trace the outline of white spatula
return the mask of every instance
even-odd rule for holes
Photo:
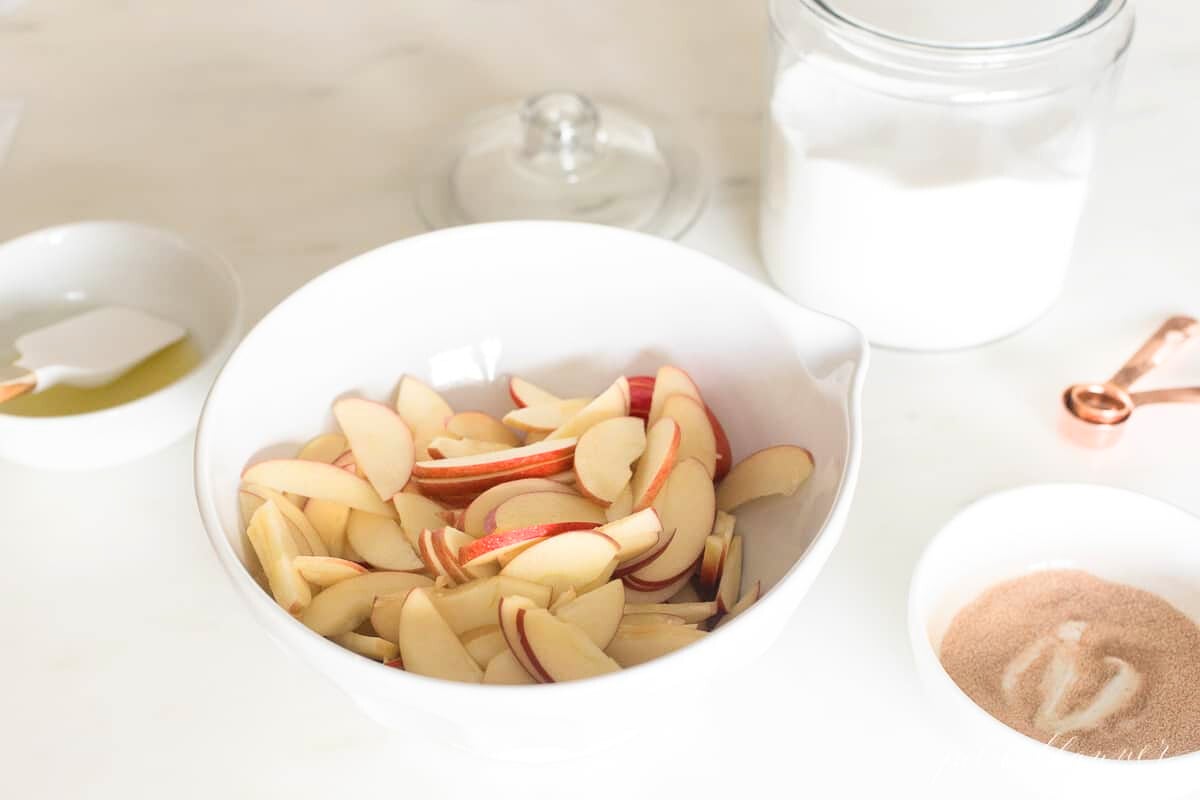
[[[187,335],[184,328],[141,311],[122,307],[102,307],[20,336],[14,344],[21,357],[13,364],[19,370],[15,376],[0,380],[0,403],[29,392],[39,392],[62,383],[88,388],[110,383],[138,364]]]

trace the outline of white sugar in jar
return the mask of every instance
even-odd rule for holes
[[[1012,333],[1044,314],[1061,291],[1083,205],[1097,139],[1133,29],[1132,11],[1123,0],[1013,0],[1005,4],[958,0],[771,0],[774,82],[768,113],[760,229],[762,254],[772,280],[797,301],[856,323],[876,345],[935,351],[977,345]]]

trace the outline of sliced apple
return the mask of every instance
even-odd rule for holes
[[[301,576],[294,563],[297,552],[296,545],[285,518],[273,501],[268,500],[263,503],[253,515],[246,532],[266,575],[270,591],[277,603],[290,614],[302,613],[312,599],[311,589]]]
[[[731,540],[728,553],[725,558],[716,597],[720,611],[728,613],[735,604],[740,590],[743,562],[743,547],[742,536],[734,535]]]
[[[497,562],[502,555],[518,548],[523,548],[543,539],[572,531],[593,529],[595,525],[589,522],[564,522],[542,524],[492,533],[465,544],[458,553],[458,560],[467,568],[476,568],[486,564]]]
[[[609,506],[605,510],[606,519],[611,522],[629,516],[633,511],[633,496],[631,484],[627,484]]]
[[[419,494],[403,492],[393,496],[392,501],[398,515],[401,527],[410,545],[417,548],[417,540],[422,530],[436,528],[446,523],[442,515],[445,510],[443,506]]]
[[[296,457],[302,460],[316,461],[322,463],[331,463],[350,449],[347,439],[341,433],[327,433],[316,437],[305,444]]]
[[[628,378],[631,398],[630,405],[630,416],[638,417],[644,421],[648,419],[651,407],[655,378],[651,376],[633,376]]]
[[[300,619],[311,629],[324,636],[332,636],[354,630],[369,618],[375,599],[382,595],[398,593],[415,588],[432,586],[432,581],[425,576],[407,572],[391,572],[382,571],[370,573],[338,582],[316,595]]]
[[[611,580],[598,588],[578,596],[574,599],[551,610],[555,616],[578,627],[602,650],[606,648],[615,634],[624,614],[625,591],[621,580]]]
[[[709,474],[703,465],[694,459],[688,459],[677,464],[654,503],[664,530],[674,530],[674,535],[665,551],[651,562],[631,575],[642,589],[653,589],[672,581],[695,566],[702,554],[706,538],[712,530],[716,510],[714,489]]]
[[[263,504],[264,498],[258,495],[247,492],[244,486],[239,491],[239,512],[243,527],[248,526],[250,520],[259,507]]]
[[[618,671],[619,665],[605,654],[581,629],[557,618],[544,609],[516,607],[511,614],[505,614],[508,599],[501,603],[501,622],[510,648],[519,647],[522,652],[522,663],[539,682],[546,683],[582,679]],[[509,631],[515,627],[515,636]]]
[[[698,577],[701,587],[707,591],[715,590],[721,577],[721,568],[725,553],[725,544],[720,536],[710,534],[705,540],[698,573]]]
[[[482,493],[496,486],[519,479],[536,478],[545,478],[567,486],[573,484],[574,475],[571,470],[573,459],[573,453],[558,460],[529,464],[512,469],[484,475],[450,478],[416,478],[417,485],[424,494],[435,497],[448,503],[471,503]]]
[[[611,538],[595,531],[573,531],[549,538],[521,552],[502,569],[501,575],[536,582],[550,587],[556,594],[571,587],[580,588],[597,579],[613,562],[619,549],[618,544]]]
[[[494,563],[479,563],[468,565],[461,561],[460,554],[464,548],[474,543],[474,539],[452,526],[446,526],[439,530],[434,539],[434,544],[437,550],[439,560],[445,564],[449,564],[459,583],[465,583],[475,579],[495,576],[500,568]]]
[[[683,619],[685,623],[690,624],[703,622],[719,613],[716,601],[694,602],[647,604],[626,604],[624,611],[625,617],[644,615],[663,614],[675,616]]]
[[[630,393],[627,379],[622,376],[586,406],[549,434],[546,440],[572,440],[582,435],[593,426],[611,418],[627,416],[629,412]]]
[[[620,619],[620,627],[626,627],[645,625],[683,625],[688,624],[683,617],[663,612],[654,613],[626,614]]]
[[[536,669],[529,658],[528,652],[522,642],[522,636],[518,623],[519,611],[538,607],[528,597],[518,596],[505,596],[500,599],[496,613],[496,617],[501,631],[505,638],[506,644],[517,662],[536,682],[540,682]]]
[[[678,424],[680,431],[680,441],[676,458],[680,461],[690,458],[694,458],[704,465],[711,478],[715,474],[717,459],[717,444],[714,432],[704,405],[695,399],[685,395],[673,395],[664,401],[660,418],[671,418]]]
[[[573,588],[569,588],[555,597],[548,609],[551,613],[555,613],[563,606],[575,600],[578,596],[577,591]]]
[[[654,544],[644,552],[625,561],[619,563],[615,571],[616,578],[629,576],[651,563],[665,552],[675,534],[674,530],[660,531]],[[646,511],[653,511],[653,509],[646,509]]]
[[[792,496],[812,473],[814,465],[812,454],[804,448],[788,445],[779,445],[757,451],[736,464],[721,483],[717,493],[717,506],[724,511],[731,511],[752,500],[771,495]]]
[[[327,550],[331,556],[347,558],[353,560],[350,553],[346,552],[345,534],[349,516],[350,508],[339,503],[319,498],[309,498],[302,511],[324,543]]]
[[[621,562],[627,562],[645,554],[659,542],[662,531],[662,523],[655,509],[649,508],[607,523],[596,529],[615,540],[618,545],[617,559]]]
[[[649,428],[644,453],[639,460],[630,485],[633,496],[633,508],[639,510],[650,506],[666,481],[677,462],[678,449],[680,441],[680,430],[678,425],[673,419],[664,419]]]
[[[434,604],[427,589],[414,589],[401,607],[398,642],[406,671],[425,676],[472,683],[480,683],[484,674]]]
[[[604,506],[611,505],[629,484],[633,475],[632,464],[642,455],[646,445],[646,436],[642,420],[627,416],[605,420],[593,426],[580,437],[575,453],[574,466],[577,486],[581,493]]]
[[[245,483],[262,485],[280,492],[290,492],[310,498],[319,498],[386,517],[392,513],[370,483],[332,465],[297,459],[275,459],[257,463],[244,471],[242,478]]]
[[[419,478],[445,479],[492,475],[517,469],[522,467],[559,461],[573,456],[577,441],[575,438],[563,438],[471,456],[417,462],[413,468],[413,475]]]
[[[549,433],[549,431],[530,431],[525,434],[523,442],[525,444],[533,444],[545,440]]]
[[[464,647],[479,666],[484,669],[496,655],[508,649],[504,638],[497,623],[465,632],[460,638]]]
[[[490,660],[486,667],[483,680],[483,684],[496,685],[528,685],[538,683],[529,674],[506,645],[504,649]]]
[[[716,440],[717,455],[716,468],[714,480],[719,482],[727,475],[733,464],[731,444],[721,423],[710,407],[706,405],[705,409]]]
[[[586,498],[558,491],[524,493],[507,499],[486,515],[483,528],[488,534],[560,522],[580,522],[600,525],[606,521],[602,508]]]
[[[660,589],[646,590],[638,589],[630,585],[627,576],[622,579],[626,586],[626,604],[641,605],[649,605],[660,604],[678,595],[689,586],[690,573],[682,576],[676,581]]]
[[[401,609],[411,589],[394,593],[377,596],[372,605],[369,618],[371,626],[377,635],[393,643],[398,642],[398,635]]]
[[[355,476],[362,477],[358,467],[357,462],[352,451],[348,450],[340,455],[331,462],[332,465],[341,469]]]
[[[505,549],[497,554],[495,562],[501,570],[519,554],[530,547],[544,540],[544,538],[534,539],[513,547]]]
[[[383,500],[388,500],[403,489],[409,480],[415,458],[413,433],[399,414],[383,404],[351,396],[334,402],[333,413],[349,443],[359,469]]]
[[[393,661],[399,654],[399,650],[396,644],[379,637],[364,635],[351,631],[331,637],[332,641],[358,654],[383,662]]]
[[[365,574],[368,570],[360,564],[345,559],[326,556],[298,556],[293,559],[294,565],[302,577],[311,584],[321,587],[327,587],[346,579]]]
[[[266,487],[250,484],[242,487],[242,491],[258,497],[263,501],[272,500],[288,522],[293,532],[303,543],[299,549],[302,554],[317,556],[326,556],[330,553],[323,539],[303,511],[282,494]]]
[[[703,406],[703,399],[697,385],[685,371],[677,367],[667,365],[660,368],[655,377],[650,410],[647,419],[648,427],[653,426],[661,417],[667,399],[672,396],[681,395],[690,397]]]
[[[609,656],[623,668],[632,667],[669,654],[703,639],[707,633],[684,625],[645,625],[621,626],[606,651]]]
[[[456,413],[445,422],[445,428],[452,435],[462,439],[503,444],[511,447],[520,445],[519,437],[495,417],[478,411]]]
[[[502,419],[504,425],[525,433],[528,441],[528,436],[538,434],[548,435],[559,428],[589,405],[591,398],[570,398],[518,408],[506,414]]]
[[[552,590],[539,584],[503,576],[496,577],[477,580],[458,587],[435,591],[432,600],[456,634],[460,635],[469,630],[496,623],[500,599],[504,596],[519,596],[527,598],[535,607],[548,607]]]
[[[407,539],[401,527],[395,520],[354,509],[350,513],[346,529],[347,540],[353,548],[368,564],[380,569],[396,571],[418,571],[426,567]]]
[[[553,394],[525,379],[513,375],[509,382],[509,392],[514,404],[519,408],[556,402],[561,399]]]
[[[512,445],[496,442],[468,439],[455,439],[439,435],[430,441],[427,448],[430,456],[435,459],[453,458],[471,456],[508,449]]]
[[[756,581],[751,587],[729,610],[717,623],[714,627],[714,630],[741,614],[761,597],[761,581]]]
[[[508,481],[485,491],[468,506],[464,515],[462,529],[469,535],[476,538],[485,535],[484,523],[487,514],[505,501],[518,495],[534,492],[547,492],[574,493],[573,489],[558,482],[543,478],[530,478]]]

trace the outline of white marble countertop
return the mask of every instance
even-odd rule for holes
[[[930,715],[914,680],[903,621],[908,574],[924,543],[951,514],[985,492],[1039,480],[1093,481],[1141,490],[1199,513],[1200,411],[1182,406],[1146,412],[1116,449],[1098,452],[1074,449],[1055,434],[1056,396],[1066,382],[1104,376],[1169,313],[1200,314],[1200,110],[1200,7],[1186,0],[1145,2],[1110,135],[1096,174],[1066,295],[1052,313],[1021,334],[987,347],[937,356],[876,351],[867,388],[865,464],[847,535],[779,645],[711,702],[711,728],[680,731],[664,720],[661,748],[535,769],[466,757],[425,744],[420,730],[389,733],[364,718],[331,685],[272,645],[241,608],[203,537],[191,494],[190,441],[136,464],[93,474],[53,474],[0,465],[0,529],[4,534],[4,655],[0,662],[0,766],[11,797],[330,797],[399,792],[412,797],[508,796],[960,797],[977,764]],[[543,0],[329,3],[263,0],[234,4],[33,0],[0,17],[0,100],[23,99],[24,115],[0,172],[0,238],[79,218],[134,218],[177,230],[225,252],[243,275],[253,318],[298,285],[351,255],[420,230],[410,197],[414,167],[444,127],[478,107],[551,86],[569,86],[658,110],[693,132],[718,177],[711,206],[683,242],[760,275],[754,238],[765,16],[763,4],[694,0],[616,0],[590,5]],[[1200,350],[1158,375],[1162,383],[1200,383]],[[1006,797],[1013,787],[971,782],[972,797]]]

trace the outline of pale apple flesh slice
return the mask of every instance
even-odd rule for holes
[[[573,587],[578,589],[597,579],[614,561],[619,547],[613,539],[595,531],[573,531],[549,538],[520,553],[502,569],[501,575],[519,578],[548,586],[556,593]]]
[[[324,636],[332,636],[354,630],[369,618],[375,599],[381,595],[399,593],[410,589],[432,586],[432,581],[428,577],[408,572],[381,572],[367,574],[341,581],[325,589],[315,596],[304,612],[301,621],[311,629]]]
[[[627,562],[649,552],[659,542],[662,531],[662,524],[657,512],[652,507],[609,522],[597,528],[598,531],[607,535],[618,543],[618,562]]]
[[[419,461],[413,467],[413,475],[418,478],[444,479],[491,475],[516,469],[520,467],[559,461],[572,456],[578,441],[574,438],[561,438],[494,452],[456,458],[448,458],[429,461]]]
[[[309,498],[302,511],[322,540],[328,552],[332,556],[356,560],[346,549],[345,533],[350,511],[349,507],[335,502],[318,498]]]
[[[678,449],[680,441],[680,428],[674,420],[668,418],[659,421],[648,429],[645,450],[637,465],[630,486],[633,497],[633,506],[636,511],[649,507],[667,480],[677,461]]]
[[[605,510],[606,519],[611,522],[628,516],[634,512],[634,504],[632,488],[632,477],[630,483],[626,485],[614,500]]]
[[[401,609],[398,636],[398,645],[406,671],[425,676],[472,683],[481,683],[483,671],[471,656],[431,600],[429,590],[418,588],[410,592]]]
[[[548,537],[578,530],[592,530],[595,526],[590,522],[563,522],[533,525],[528,527],[496,532],[471,541],[463,546],[458,553],[458,559],[466,568],[474,568],[497,561],[505,554],[517,548],[526,546]]]
[[[428,443],[435,437],[443,434],[445,421],[455,413],[452,408],[438,393],[425,383],[411,376],[406,375],[401,379],[397,392],[396,411],[409,427],[414,439],[414,452],[417,459],[428,458]]]
[[[500,599],[504,596],[519,596],[527,598],[533,606],[545,608],[550,604],[551,590],[547,587],[527,581],[500,576],[490,578],[477,580],[459,587],[435,591],[433,595],[433,601],[457,635],[473,629],[496,623]]]
[[[387,662],[396,659],[399,654],[399,649],[396,644],[380,637],[365,635],[351,631],[329,638],[336,643],[360,655],[382,662]]]
[[[790,445],[778,445],[757,451],[734,465],[719,487],[717,493],[717,508],[728,512],[756,499],[772,495],[792,496],[813,473],[814,463],[812,455],[807,449]]]
[[[761,597],[761,581],[756,581],[751,587],[730,609],[725,615],[720,618],[714,628],[715,630],[742,613]]]
[[[710,534],[705,540],[698,573],[698,577],[701,588],[707,591],[715,590],[721,577],[721,569],[725,554],[725,543],[720,536]]]
[[[244,485],[242,491],[258,496],[263,500],[273,500],[294,531],[304,541],[300,551],[308,550],[307,555],[320,556],[331,555],[324,541],[303,511],[284,495],[269,488],[255,485]]]
[[[488,534],[554,523],[570,522],[591,523],[596,527],[606,522],[602,508],[586,498],[577,495],[555,491],[523,493],[504,501],[485,516],[484,529]]]
[[[548,609],[552,613],[556,613],[563,606],[574,601],[578,597],[578,593],[574,588],[570,588],[556,595]]]
[[[704,404],[693,398],[685,395],[673,395],[664,401],[661,417],[673,419],[680,427],[680,440],[677,457],[679,461],[694,458],[703,464],[711,477],[715,475],[717,460],[717,441]]]
[[[344,435],[337,433],[326,433],[318,436],[308,442],[302,447],[297,456],[298,459],[327,463],[332,463],[344,453],[350,450],[350,446]]]
[[[624,611],[625,617],[641,615],[666,614],[680,617],[688,624],[700,623],[710,619],[718,613],[717,601],[707,602],[687,602],[644,604],[627,603]]]
[[[575,453],[574,466],[577,486],[581,493],[604,506],[610,506],[628,486],[633,476],[632,464],[645,452],[646,436],[643,422],[635,417],[625,416],[605,420],[593,426],[580,437]]]
[[[345,559],[327,556],[298,556],[293,559],[293,564],[303,578],[311,584],[324,588],[331,586],[339,582],[369,572],[366,568],[360,564]]]
[[[398,635],[401,609],[411,589],[394,593],[377,596],[374,600],[370,613],[369,619],[371,626],[378,636],[394,643],[398,642]]]
[[[570,487],[558,482],[545,478],[526,478],[506,482],[485,491],[468,506],[464,515],[462,529],[469,535],[475,538],[485,535],[484,522],[488,514],[503,502],[518,495],[534,492],[554,492],[573,494],[574,490]]]
[[[573,439],[579,437],[596,424],[615,417],[628,416],[629,411],[630,393],[627,379],[622,376],[586,406],[549,434],[547,440]]]
[[[631,575],[649,564],[664,553],[669,546],[675,534],[674,530],[669,531],[660,531],[654,544],[644,552],[619,563],[615,571],[616,577],[625,577]],[[643,511],[653,511],[653,509],[646,509]]]
[[[379,569],[395,571],[411,571],[424,569],[425,565],[409,543],[400,525],[393,519],[353,509],[350,513],[346,529],[347,541],[366,563]]]
[[[655,612],[651,613],[627,614],[622,617],[619,624],[622,627],[626,627],[642,625],[683,625],[688,624],[683,617],[667,613]]]
[[[626,587],[626,603],[634,605],[647,605],[662,604],[666,601],[675,597],[687,589],[691,574],[682,575],[678,580],[659,589],[643,590],[630,585],[627,575],[622,579]]]
[[[265,501],[263,497],[247,492],[244,485],[239,491],[238,499],[240,516],[243,528],[249,525],[250,520],[261,505]]]
[[[411,430],[398,413],[381,403],[353,397],[340,399],[333,405],[333,413],[349,444],[358,470],[375,489],[381,499],[387,500],[402,490],[409,480],[415,458],[414,442]]]
[[[677,395],[687,396],[702,404],[703,399],[697,386],[688,373],[676,366],[666,365],[659,369],[655,377],[650,408],[647,419],[647,426],[651,427],[659,421],[668,398]]]
[[[517,645],[522,651],[522,662],[539,682],[546,683],[584,679],[614,672],[620,669],[619,665],[609,657],[579,628],[557,618],[544,609],[519,607],[515,609],[514,619],[506,626],[508,616],[504,613],[512,598],[506,598],[501,605],[501,620],[510,649]],[[515,638],[509,632],[509,628],[515,628]]]
[[[465,632],[460,638],[463,645],[469,654],[481,668],[485,668],[492,658],[508,648],[497,623]]]
[[[602,650],[606,648],[616,632],[624,615],[625,595],[624,586],[620,580],[612,580],[602,586],[586,593],[580,594],[574,599],[553,609],[552,613],[558,618],[576,626],[581,630]]]
[[[729,612],[735,604],[740,591],[743,562],[743,541],[741,535],[734,535],[731,540],[728,553],[725,558],[716,597],[721,612]]]
[[[311,607],[312,594],[309,586],[295,567],[294,560],[298,554],[295,543],[285,518],[273,501],[267,499],[254,514],[246,532],[265,573],[271,594],[282,608],[293,615],[304,611],[306,607]]]
[[[445,522],[442,515],[445,510],[441,505],[419,494],[403,492],[393,496],[392,501],[398,515],[401,527],[410,545],[415,548],[418,546],[418,538],[423,530],[437,528]]]
[[[482,683],[492,685],[529,685],[538,683],[529,674],[506,645],[503,651],[494,656],[487,664]]]
[[[427,448],[430,456],[435,459],[453,458],[471,456],[509,449],[512,445],[496,442],[471,439],[455,439],[439,436],[430,441]]]
[[[520,408],[551,403],[558,401],[562,399],[527,380],[514,375],[509,382],[509,393],[514,405]]]
[[[486,413],[477,411],[456,413],[446,421],[445,428],[452,435],[460,439],[502,444],[512,447],[520,444],[519,437],[499,420]]]
[[[289,492],[310,498],[318,498],[383,516],[389,516],[392,512],[369,482],[332,465],[297,459],[272,459],[254,464],[244,472],[242,478],[245,483],[262,485],[280,492]]]
[[[512,469],[489,474],[450,478],[416,478],[416,484],[422,493],[443,502],[469,504],[487,490],[514,480],[538,478],[547,479],[569,487],[574,481],[574,475],[572,471],[573,453],[557,460],[528,464]]]
[[[664,530],[674,530],[674,535],[667,549],[650,563],[631,575],[638,583],[649,585],[670,582],[697,563],[703,552],[705,540],[712,530],[716,508],[715,495],[710,475],[701,463],[692,458],[677,464],[655,501],[654,508],[658,513]]]
[[[529,405],[507,413],[502,420],[504,425],[529,434],[548,434],[560,427],[591,403],[591,398],[570,398]]]
[[[628,668],[665,656],[704,638],[707,633],[686,625],[662,624],[658,625],[621,625],[605,652],[621,667]]]

